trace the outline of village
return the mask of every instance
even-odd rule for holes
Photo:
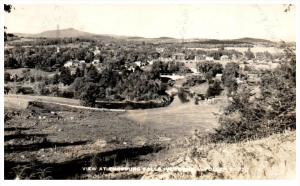
[[[91,179],[96,180],[127,179],[288,179],[295,176],[296,152],[296,43],[291,39],[282,39],[283,34],[275,35],[287,28],[287,18],[294,7],[288,5],[282,13],[281,6],[259,5],[261,12],[257,12],[257,6],[241,5],[216,6],[200,5],[125,5],[90,5],[54,6],[50,5],[5,5],[5,16],[7,20],[4,33],[4,178],[9,180],[30,179]],[[259,33],[268,30],[264,27],[259,29],[256,18],[264,9],[272,15],[268,18],[274,20],[282,29],[273,29],[271,33]],[[36,30],[19,25],[30,14],[39,6],[40,15],[36,17]],[[250,16],[249,20],[238,21],[233,26],[229,20]],[[76,18],[73,22],[65,19],[67,10]],[[48,19],[53,21],[48,25],[44,21]],[[245,11],[245,16],[239,13]]]

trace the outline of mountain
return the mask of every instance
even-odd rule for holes
[[[69,37],[89,37],[97,35],[95,34],[94,34],[77,30],[73,28],[66,28],[68,29],[63,29],[59,30],[59,36],[60,38]],[[46,31],[36,34],[31,34],[17,33],[13,33],[21,37],[41,37],[52,38],[56,38],[57,36],[57,30],[48,30],[50,31]]]
[[[169,37],[148,38],[136,36],[111,35],[109,34],[95,34],[87,32],[80,31],[73,28],[66,28],[68,29],[63,29],[59,30],[59,36],[60,38],[69,37],[92,37],[100,39],[118,39],[136,41],[149,41],[162,43],[167,42],[179,42],[192,43],[213,44],[222,44],[231,43],[236,44],[240,43],[253,44],[266,44],[268,45],[276,43],[274,42],[269,40],[256,38],[244,37],[244,38],[224,40],[199,38],[192,38],[180,39]],[[46,31],[36,34],[14,33],[13,34],[18,36],[21,37],[32,37],[37,38],[35,37],[56,38],[57,36],[57,30],[48,30],[50,31]]]

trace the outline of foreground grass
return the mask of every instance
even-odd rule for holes
[[[285,133],[279,134],[275,134],[267,138],[251,141],[231,144],[223,143],[211,143],[203,144],[195,138],[187,139],[185,145],[179,148],[170,148],[165,156],[164,160],[158,155],[155,161],[150,163],[151,166],[171,167],[184,168],[191,168],[191,173],[174,172],[159,174],[152,173],[150,174],[144,174],[143,179],[291,179],[296,177],[296,131],[286,131]]]

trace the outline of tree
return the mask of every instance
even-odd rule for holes
[[[225,68],[224,69],[222,77],[222,81],[224,85],[227,89],[228,95],[232,95],[237,89],[237,83],[236,79],[239,75],[239,65],[236,63],[231,62],[231,63],[226,64]]]
[[[46,85],[44,81],[40,82],[39,82],[35,84],[34,88],[35,92],[39,95],[45,95],[49,93],[49,91],[46,87]]]
[[[12,79],[9,77],[11,77],[10,73],[6,72],[4,74],[4,79],[5,83],[6,83]]]
[[[10,13],[13,8],[13,6],[9,4],[4,4],[4,11],[8,13]],[[4,27],[4,42],[8,41],[7,40],[7,35],[6,31],[7,27],[5,25]]]
[[[70,85],[73,81],[73,79],[69,68],[65,67],[62,67],[60,71],[60,82],[64,84],[65,85]]]
[[[8,4],[4,4],[4,11],[8,13],[10,13],[13,7],[12,5]]]
[[[206,97],[214,97],[220,95],[220,94],[222,91],[223,90],[221,86],[221,82],[217,80],[215,81],[214,81],[213,85],[209,86],[209,88],[207,90]]]
[[[99,86],[97,84],[89,82],[85,85],[84,90],[81,94],[80,97],[80,101],[82,105],[91,107],[95,106],[96,99],[99,91]]]
[[[86,79],[90,81],[95,83],[99,81],[99,75],[98,71],[94,65],[90,65],[90,66],[87,70],[86,74],[85,75]]]
[[[70,84],[69,91],[70,89],[73,93],[74,91],[74,94],[75,98],[79,98],[82,92],[84,92],[84,89],[88,81],[85,77],[77,77],[71,85]]]
[[[255,58],[255,55],[254,54],[250,49],[249,47],[248,49],[244,54],[247,59],[250,60],[254,58]]]
[[[216,74],[224,72],[223,71],[223,66],[219,63],[207,62],[197,63],[197,67],[199,71],[200,72],[201,72],[209,79],[216,76]]]
[[[74,79],[78,77],[83,77],[84,75],[84,71],[77,67],[73,78]]]
[[[60,77],[58,73],[55,73],[52,79],[52,84],[54,84],[54,85],[59,83],[60,79]]]
[[[265,71],[262,75],[262,80],[259,85],[260,87],[261,96],[254,96],[250,87],[241,87],[232,97],[232,101],[225,109],[224,115],[220,119],[220,126],[212,136],[213,141],[233,142],[266,137],[274,133],[278,133],[283,132],[288,129],[295,130],[296,128],[296,62],[295,51],[288,49],[286,52],[285,63],[282,63],[280,67],[271,71]]]

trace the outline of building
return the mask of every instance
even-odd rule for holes
[[[206,56],[207,55],[195,55],[194,61],[198,61],[205,60]]]
[[[174,54],[173,55],[173,59],[176,60],[185,60],[185,54],[181,53],[176,53]]]
[[[207,61],[214,61],[214,58],[212,57],[206,56],[205,59]]]
[[[164,52],[164,48],[156,48],[156,52],[160,53]]]
[[[72,67],[73,65],[73,61],[67,61],[64,65],[64,67]]]
[[[228,61],[229,59],[230,58],[226,55],[222,55],[220,58],[221,61]]]
[[[233,60],[231,61],[237,61],[238,58],[236,54],[233,54],[231,59]]]
[[[79,60],[81,61],[75,60],[73,61],[67,61],[64,65],[64,67],[67,67],[72,69],[73,68],[78,68],[76,67],[82,68],[83,65],[85,65],[85,60]]]
[[[222,74],[216,74],[215,79],[216,80],[222,81]]]
[[[94,52],[93,50],[94,55],[99,55],[101,51],[100,51],[98,46],[96,46]]]
[[[100,63],[99,59],[94,59],[92,62],[93,65],[96,65]]]
[[[136,66],[141,67],[142,64],[141,61],[137,61],[133,63],[137,64],[136,65]]]

